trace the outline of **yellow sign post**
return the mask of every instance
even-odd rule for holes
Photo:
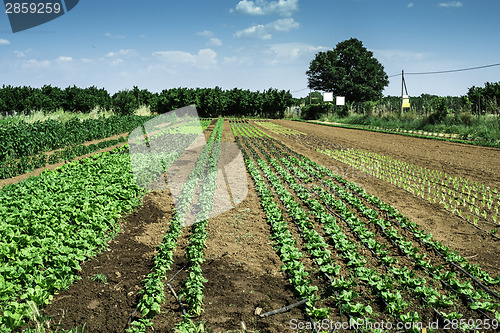
[[[403,95],[402,102],[402,107],[405,108],[410,108],[410,100],[408,95]]]
[[[404,108],[410,108],[410,102],[406,85],[404,77],[404,70],[402,70],[402,77],[401,94],[401,98],[402,98],[400,115],[402,116]],[[403,94],[405,91],[406,95]]]

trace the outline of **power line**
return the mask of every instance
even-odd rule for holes
[[[459,69],[440,71],[419,72],[406,72],[403,74],[408,75],[422,75],[437,74],[448,73],[465,71],[472,70],[487,68],[491,67],[500,66],[500,62],[495,64],[485,65],[481,66],[473,67]],[[399,74],[394,74],[387,77],[389,78],[395,77],[401,75],[401,73],[397,73]],[[300,90],[298,90],[291,93],[298,92],[305,90],[310,88],[305,88]]]
[[[500,66],[500,63],[496,63],[496,64],[485,65],[481,66],[466,68],[450,70],[440,71],[420,72],[405,72],[406,75],[419,75],[436,74],[447,73],[465,71],[479,69],[497,66]]]
[[[310,88],[305,87],[307,88],[305,88],[299,90],[293,91],[290,93],[294,93],[303,91],[308,89]]]

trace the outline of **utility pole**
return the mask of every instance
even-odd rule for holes
[[[402,117],[403,113],[403,93],[404,77],[404,70],[402,70],[402,78],[401,95],[401,104],[400,117]]]
[[[403,114],[404,107],[405,103],[405,99],[408,99],[406,100],[407,104],[407,107],[409,107],[409,98],[407,89],[404,77],[404,70],[402,70],[402,77],[401,96],[401,105],[400,116],[404,115]],[[404,95],[404,92],[406,92],[406,95]]]

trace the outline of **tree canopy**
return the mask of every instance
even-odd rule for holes
[[[345,96],[347,101],[358,102],[377,100],[381,98],[383,89],[389,84],[388,77],[379,61],[373,56],[373,52],[366,49],[363,45],[361,41],[355,38],[351,38],[337,44],[335,49],[324,52],[318,52],[310,63],[309,70],[305,73],[308,77],[308,85],[310,89],[332,92],[336,95],[341,96]]]

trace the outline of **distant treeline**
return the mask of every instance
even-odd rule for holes
[[[180,88],[166,89],[159,93],[155,93],[134,86],[132,90],[123,90],[111,95],[104,88],[100,89],[94,86],[85,88],[70,86],[64,89],[47,85],[40,88],[33,88],[28,86],[16,87],[3,85],[0,91],[0,111],[4,114],[28,114],[34,111],[41,111],[48,113],[61,109],[67,111],[88,113],[94,109],[111,110],[120,115],[128,115],[141,106],[148,106],[154,112],[161,114],[188,105],[196,105],[200,117],[233,116],[256,116],[270,118],[283,118],[286,108],[293,105],[295,101],[289,91],[279,90],[272,88],[261,92],[240,89],[224,90],[219,87],[211,88]]]

